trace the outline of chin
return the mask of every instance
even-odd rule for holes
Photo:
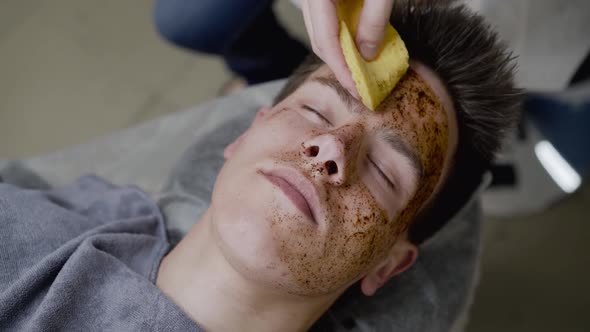
[[[276,253],[276,246],[272,231],[272,216],[267,212],[272,205],[273,200],[271,196],[257,188],[254,182],[241,187],[250,189],[238,192],[235,185],[227,186],[232,183],[230,178],[225,179],[221,173],[214,190],[210,209],[213,235],[217,244],[225,258],[232,267],[246,278],[252,280],[271,281],[279,277],[283,272],[279,270],[279,259]]]
[[[220,172],[214,188],[210,210],[213,234],[216,243],[227,262],[239,273],[247,279],[268,287],[292,294],[302,293],[293,282],[291,272],[286,263],[281,258],[280,251],[285,251],[285,246],[291,248],[301,248],[297,244],[316,238],[315,229],[306,222],[298,220],[303,218],[289,200],[268,182],[254,171],[252,175],[244,170],[229,169],[224,172]],[[236,190],[236,188],[247,188],[247,190]]]

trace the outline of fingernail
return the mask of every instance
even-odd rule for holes
[[[360,51],[365,60],[372,60],[377,54],[378,49],[376,44],[370,43],[362,43],[360,46]]]

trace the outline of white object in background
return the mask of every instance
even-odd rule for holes
[[[581,185],[581,177],[569,164],[549,142],[544,140],[537,143],[535,147],[535,153],[541,164],[561,189],[567,193],[572,193]]]

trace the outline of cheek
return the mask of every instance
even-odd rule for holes
[[[325,223],[329,226],[324,233],[318,236],[317,231],[299,228],[291,231],[288,238],[277,240],[279,256],[288,269],[295,286],[291,292],[302,295],[319,295],[345,288],[368,272],[369,268],[384,255],[394,242],[399,232],[396,222],[389,222],[384,211],[380,209],[364,185],[358,184],[354,186],[331,188],[324,204],[328,218]],[[291,221],[285,216],[277,218],[276,227],[286,227]],[[279,234],[286,234],[282,230]]]
[[[265,152],[278,153],[289,150],[303,140],[310,127],[303,117],[299,115],[295,110],[286,109],[273,110],[263,119],[250,128],[239,149],[245,150],[249,153]]]
[[[396,237],[397,222],[392,221],[396,218],[389,218],[387,213],[375,199],[366,186],[362,182],[350,187],[337,188],[332,196],[333,201],[330,205],[331,213],[337,220],[331,221],[334,227],[330,229],[330,240],[334,245],[342,248],[342,252],[348,257],[354,256],[353,265],[362,270],[369,265],[395,241]]]

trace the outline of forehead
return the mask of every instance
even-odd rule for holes
[[[376,110],[384,124],[392,127],[397,132],[401,134],[408,143],[418,151],[423,160],[430,158],[428,150],[440,148],[435,143],[441,139],[447,140],[449,136],[448,129],[448,115],[437,96],[430,87],[414,70],[410,69],[398,83],[395,88]]]
[[[406,74],[398,83],[394,89],[375,111],[368,110],[362,103],[351,96],[338,82],[333,74],[327,66],[323,65],[308,77],[307,82],[312,82],[326,86],[332,89],[331,99],[339,99],[350,112],[360,115],[381,129],[391,129],[393,133],[402,137],[411,147],[417,151],[423,161],[431,158],[429,150],[442,148],[435,142],[443,139],[453,152],[456,144],[456,121],[453,107],[449,97],[442,83],[432,71],[419,63],[413,62],[411,67]]]
[[[408,96],[419,93],[421,97],[426,96],[435,101],[437,105],[432,105],[445,111],[440,115],[444,115],[451,120],[455,120],[455,114],[453,104],[449,95],[444,85],[436,73],[426,66],[419,62],[410,60],[410,67],[406,75],[401,79],[389,95],[379,106],[374,112],[370,112],[361,102],[353,97],[343,88],[327,65],[322,65],[315,70],[305,79],[304,83],[315,82],[331,87],[348,107],[357,112],[365,112],[369,115],[382,114],[392,110],[391,98],[397,97],[399,100],[400,94],[405,94]]]

